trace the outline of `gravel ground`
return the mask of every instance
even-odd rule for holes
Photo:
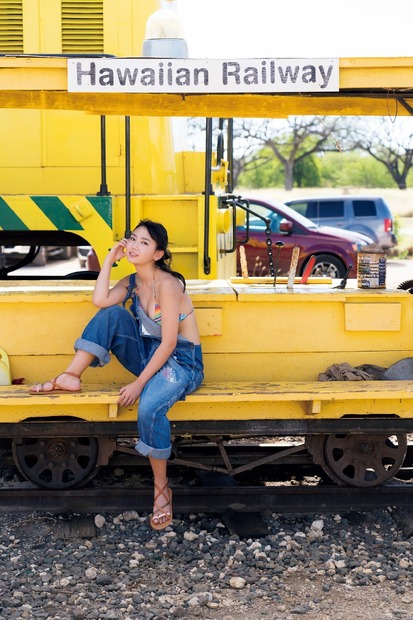
[[[307,620],[353,619],[384,620],[396,619],[413,620],[413,560],[410,536],[413,531],[411,514],[389,511],[319,515],[293,515],[265,514],[264,520],[269,532],[264,538],[243,539],[231,534],[215,515],[177,515],[171,528],[159,533],[150,529],[146,516],[132,511],[117,515],[91,515],[88,521],[78,515],[0,515],[0,620],[16,620],[40,618],[50,620],[161,620],[179,618],[194,618],[228,620],[247,617],[252,620],[267,618],[290,620],[301,616]]]

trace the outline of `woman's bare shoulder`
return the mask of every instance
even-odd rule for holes
[[[177,278],[171,274],[163,272],[159,279],[159,287],[160,293],[178,295],[178,296],[182,295],[184,291],[182,282]]]
[[[132,275],[136,275],[135,274],[131,274],[126,276],[125,276],[116,283],[116,286],[123,286],[124,288],[128,288],[130,281]]]

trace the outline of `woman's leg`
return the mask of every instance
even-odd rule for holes
[[[162,525],[171,521],[172,513],[171,499],[170,490],[168,486],[167,471],[167,460],[150,457],[149,458],[154,478],[154,507],[151,522],[156,525]]]
[[[85,351],[78,350],[75,354],[67,369],[53,379],[42,384],[32,386],[31,391],[38,393],[45,393],[54,391],[58,388],[59,390],[78,391],[80,387],[81,376],[85,370],[90,364],[94,358],[94,355]]]
[[[141,374],[146,354],[143,339],[140,334],[137,322],[130,312],[121,306],[112,306],[100,310],[91,320],[85,328],[81,337],[76,340],[74,348],[92,353],[94,358],[90,366],[101,367],[109,363],[110,359],[110,352],[112,352],[123,366],[133,374],[137,375]]]
[[[65,371],[52,380],[32,387],[30,391],[34,393],[50,392],[55,390],[80,391],[80,378],[87,366],[98,367],[106,365],[110,360],[110,351],[116,356],[122,365],[135,375],[139,375],[142,370],[142,364],[144,349],[136,322],[132,315],[124,308],[116,306],[100,310],[89,322],[80,338],[76,340],[75,345],[76,352],[69,365]]]
[[[179,367],[176,361],[171,359],[147,383],[140,397],[138,408],[138,424],[139,440],[135,448],[140,454],[149,457],[154,477],[154,503],[153,514],[150,520],[151,526],[155,529],[163,529],[170,524],[172,517],[172,490],[168,487],[167,470],[167,461],[171,453],[171,442],[170,425],[167,414],[171,406],[184,395],[190,378],[189,374]]]

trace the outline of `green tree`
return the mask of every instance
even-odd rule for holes
[[[294,167],[294,176],[293,174],[294,181],[297,187],[319,187],[321,181],[317,159],[314,155],[299,160]]]
[[[276,121],[267,119],[261,122],[253,121],[243,122],[241,134],[244,139],[248,139],[267,147],[282,166],[284,171],[284,186],[286,190],[291,190],[294,184],[294,171],[296,166],[318,153],[333,150],[343,150],[343,145],[346,141],[348,134],[351,130],[351,126],[340,117],[292,117],[286,120]]]
[[[409,173],[413,167],[413,127],[410,118],[408,123],[405,119],[396,119],[393,121],[386,117],[384,118],[379,118],[374,122],[364,122],[364,131],[360,130],[354,145],[363,150],[373,157],[376,161],[383,165],[399,188],[403,190],[407,188],[407,180]]]
[[[244,162],[243,169],[238,178],[238,184],[243,187],[258,188],[271,187],[283,185],[284,177],[284,173],[283,169],[277,160],[273,156],[271,151],[266,147],[251,154],[250,159]]]
[[[370,157],[365,153],[358,151],[343,153],[327,153],[319,155],[318,162],[321,179],[321,185],[324,187],[344,187],[348,186],[367,187],[391,187],[393,183],[391,176],[381,164]]]

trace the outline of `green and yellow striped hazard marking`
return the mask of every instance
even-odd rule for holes
[[[109,241],[113,238],[112,227],[112,198],[108,196],[0,196],[0,230],[9,231],[35,231],[56,230],[76,233],[89,241],[90,245],[95,245],[96,241],[105,238]]]

